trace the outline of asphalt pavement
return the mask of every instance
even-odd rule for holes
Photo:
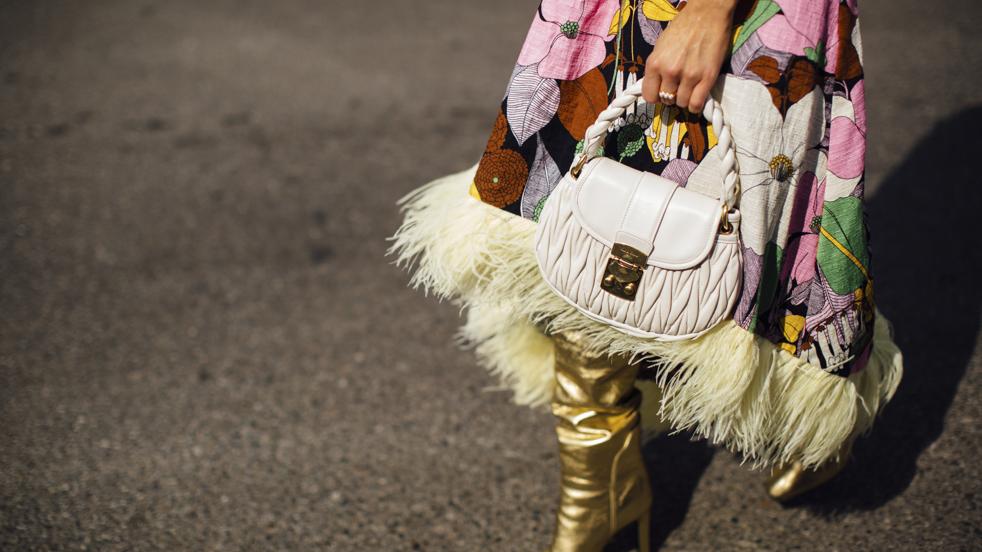
[[[431,178],[472,165],[481,153],[535,6],[535,1],[119,1],[8,0],[0,3],[0,550],[131,550],[532,551],[547,545],[558,488],[558,463],[550,413],[517,406],[452,338],[461,321],[457,308],[406,288],[408,275],[383,255],[398,221],[395,199]],[[908,371],[896,397],[839,479],[785,509],[764,497],[759,474],[729,454],[682,435],[658,439],[647,448],[655,495],[655,536],[662,550],[890,550],[945,551],[982,549],[982,357],[980,327],[982,249],[977,244],[982,188],[976,163],[982,150],[982,6],[969,1],[862,0],[860,8],[866,70],[869,138],[867,191],[878,305],[894,322]],[[628,539],[610,548],[628,551]]]

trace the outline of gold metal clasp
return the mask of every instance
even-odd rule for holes
[[[584,166],[587,161],[587,156],[584,152],[579,161],[570,169],[571,176],[576,180],[580,175]]]
[[[722,207],[719,226],[719,233],[724,235],[729,234],[734,231],[734,227],[730,222],[728,216],[730,212],[729,206],[724,203]]]
[[[647,255],[632,247],[621,243],[614,243],[601,282],[602,289],[618,297],[631,301],[635,299],[641,277],[647,262]]]

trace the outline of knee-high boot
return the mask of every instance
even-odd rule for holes
[[[561,496],[550,552],[599,552],[614,534],[631,523],[638,521],[640,550],[649,551],[651,491],[649,479],[641,453],[640,414],[641,393],[634,385],[638,370],[638,364],[628,364],[626,357],[589,354],[584,353],[579,334],[566,332],[553,335],[556,351],[555,371],[556,377],[552,410],[556,418],[561,467]]]

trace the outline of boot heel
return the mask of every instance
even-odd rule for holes
[[[639,552],[650,552],[650,527],[651,521],[650,508],[638,519],[638,548]]]

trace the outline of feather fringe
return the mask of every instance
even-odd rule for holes
[[[474,347],[478,358],[523,405],[545,405],[551,399],[554,356],[547,333],[574,330],[583,333],[589,351],[654,359],[656,380],[637,382],[644,393],[642,422],[648,435],[669,427],[676,432],[687,431],[739,453],[756,468],[797,460],[810,467],[834,458],[852,431],[868,432],[876,416],[894,394],[903,374],[902,355],[893,340],[889,321],[877,310],[872,353],[865,369],[848,377],[834,376],[728,321],[694,340],[663,342],[631,336],[584,316],[549,289],[539,273],[533,246],[535,223],[486,204],[468,193],[476,167],[422,185],[397,201],[405,219],[392,237],[388,254],[412,272],[410,286],[467,308],[467,318],[456,339]]]

